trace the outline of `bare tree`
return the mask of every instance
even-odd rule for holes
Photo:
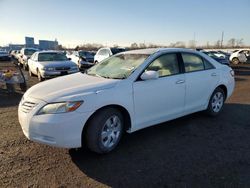
[[[216,48],[220,48],[221,46],[221,41],[219,40],[218,39],[215,43],[214,47]]]
[[[171,42],[170,47],[185,48],[186,47],[185,42],[181,41],[177,41],[176,43],[172,43]]]
[[[130,47],[132,49],[137,49],[138,48],[138,44],[136,43],[132,43]]]
[[[242,47],[244,43],[243,42],[243,38],[239,39],[237,39],[236,42],[236,47]]]
[[[232,48],[236,46],[236,39],[234,38],[230,38],[232,39],[228,40],[228,47],[232,47]]]
[[[195,48],[196,47],[196,43],[195,40],[190,40],[188,44],[188,47],[191,48]]]

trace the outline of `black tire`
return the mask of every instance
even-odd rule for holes
[[[220,87],[216,88],[210,98],[207,110],[206,111],[207,114],[211,116],[217,116],[222,110],[224,105],[225,99],[225,95],[224,91],[220,88],[218,88]],[[215,100],[216,94],[218,97],[218,94],[221,94],[222,99],[219,99],[222,101],[217,101],[219,102],[215,105],[216,101],[215,103],[216,98]]]
[[[27,86],[26,83],[20,83],[20,87],[21,91],[25,92],[27,90]]]
[[[232,64],[237,65],[240,63],[238,58],[236,57],[232,59]]]
[[[38,69],[37,71],[38,81],[40,82],[44,81],[44,79],[41,75],[40,71]]]
[[[107,153],[113,150],[118,144],[122,136],[124,124],[124,119],[121,113],[121,112],[114,108],[107,108],[97,112],[90,120],[88,123],[85,134],[85,140],[88,148],[92,151],[98,153]],[[118,117],[120,121],[121,129],[117,137],[117,139],[114,139],[115,141],[114,145],[107,147],[104,144],[105,140],[106,139],[102,138],[102,133],[104,133],[104,128],[105,128],[107,124],[106,123],[113,117]],[[108,140],[108,135],[106,141]],[[108,129],[107,132],[105,133],[108,133]]]

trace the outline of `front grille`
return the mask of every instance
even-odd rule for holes
[[[70,70],[70,67],[56,67],[55,70],[62,71],[66,70]]]
[[[23,103],[22,102],[21,109],[24,113],[29,113],[36,105],[37,104],[32,102],[26,101]]]

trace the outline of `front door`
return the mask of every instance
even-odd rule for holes
[[[142,80],[135,81],[133,85],[134,95],[134,107],[135,111],[136,123],[135,129],[140,129],[148,126],[166,121],[178,117],[183,113],[185,94],[185,75],[180,73],[179,63],[176,54],[164,54],[156,59],[147,67],[145,71],[152,70],[159,72],[159,78],[152,80],[148,80],[144,81]]]

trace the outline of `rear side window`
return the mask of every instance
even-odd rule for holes
[[[203,59],[204,63],[205,70],[206,69],[213,69],[214,67],[212,64],[205,59]]]
[[[197,71],[204,70],[203,58],[202,60],[202,58],[198,56],[193,54],[183,53],[182,55],[183,63],[184,61],[185,72],[192,72]]]
[[[103,49],[99,51],[98,55],[105,55],[109,54],[109,51],[107,49]]]

